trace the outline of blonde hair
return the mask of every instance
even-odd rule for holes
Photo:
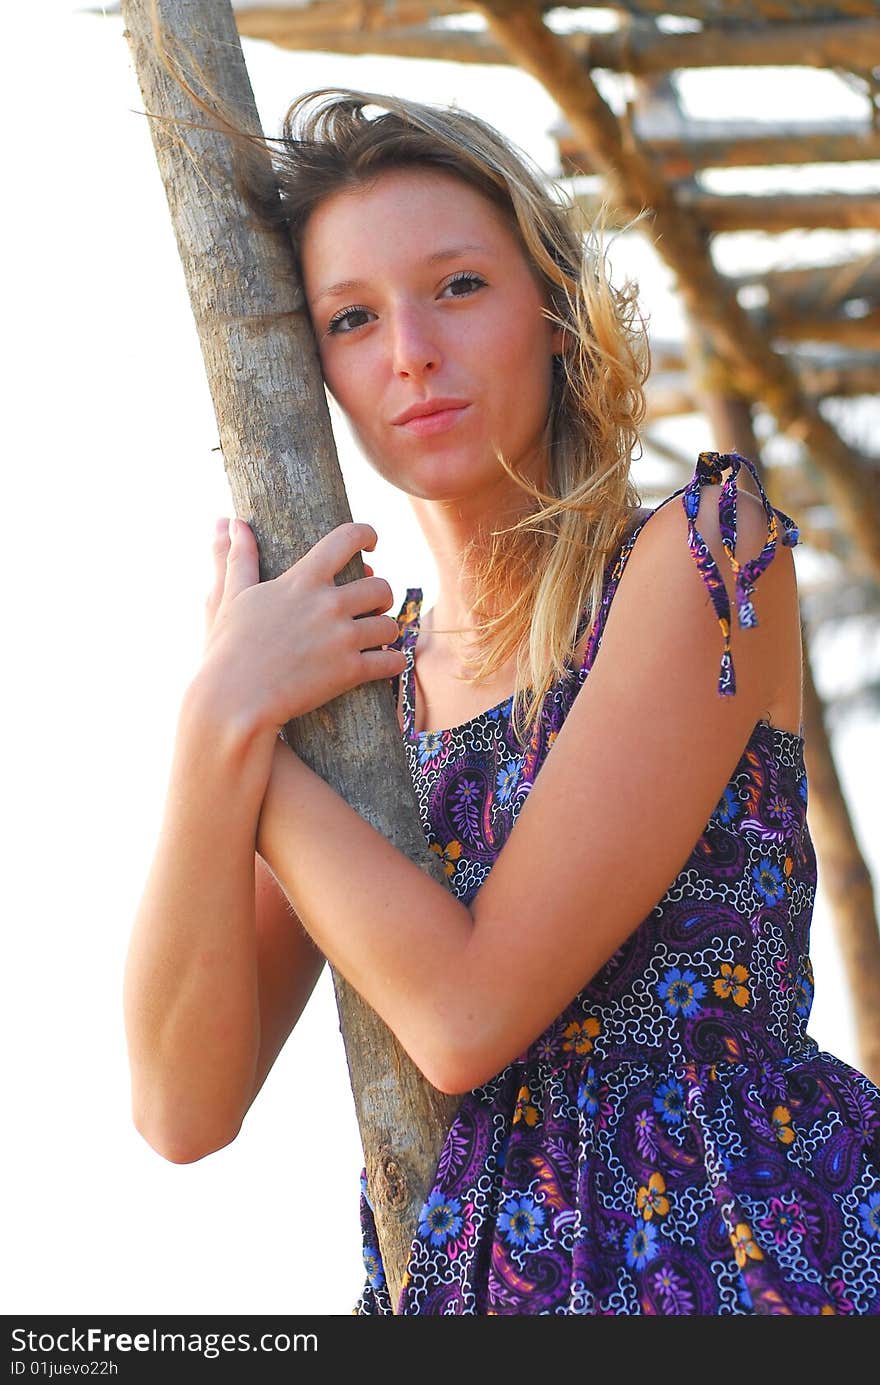
[[[535,166],[524,152],[478,116],[455,107],[436,107],[389,95],[345,88],[319,88],[300,95],[287,109],[278,138],[243,129],[189,57],[210,104],[195,90],[161,38],[154,6],[154,33],[162,61],[193,100],[234,141],[237,186],[263,223],[287,225],[301,279],[301,242],[309,217],[331,194],[369,184],[385,170],[430,167],[461,177],[500,209],[549,301],[545,316],[563,331],[563,352],[553,360],[551,396],[542,443],[546,464],[541,487],[517,473],[498,450],[498,463],[531,502],[514,524],[474,535],[462,558],[473,588],[477,632],[463,682],[487,681],[515,655],[515,684],[511,717],[514,733],[523,744],[538,720],[548,690],[565,675],[584,627],[591,628],[600,609],[604,571],[641,499],[629,473],[645,410],[644,383],[650,371],[650,349],[634,280],[615,288],[605,268],[604,232],[614,210],[604,198],[590,224],[574,202]],[[267,178],[267,153],[275,176]],[[621,230],[642,220],[644,210]]]
[[[459,176],[500,208],[547,293],[546,317],[563,331],[563,352],[554,359],[550,405],[542,441],[547,462],[542,487],[517,474],[498,450],[498,462],[531,502],[514,524],[475,535],[462,558],[473,584],[477,633],[463,682],[483,682],[516,655],[512,726],[521,743],[527,739],[549,690],[564,674],[580,635],[579,618],[587,611],[589,626],[598,614],[605,568],[640,500],[629,471],[645,409],[643,386],[650,369],[650,350],[634,281],[615,289],[606,273],[603,236],[612,208],[603,200],[593,224],[578,224],[579,211],[572,199],[554,194],[525,154],[479,117],[454,107],[439,108],[388,95],[342,88],[323,88],[300,95],[288,109],[272,153],[282,202],[297,258],[309,217],[326,196],[370,182],[384,171],[403,167],[434,168]],[[367,106],[384,112],[369,118]]]

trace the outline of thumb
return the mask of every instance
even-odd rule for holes
[[[259,556],[255,537],[248,524],[240,518],[231,518],[229,524],[229,548],[227,552],[226,573],[224,584],[223,599],[230,600],[243,590],[259,583]]]

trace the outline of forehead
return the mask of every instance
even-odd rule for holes
[[[511,222],[490,198],[457,175],[438,169],[407,168],[384,171],[367,184],[333,193],[321,202],[309,218],[302,236],[302,264],[307,277],[321,275],[354,254],[363,259],[373,255],[427,258],[433,248],[468,244],[485,245],[495,253],[519,249]]]

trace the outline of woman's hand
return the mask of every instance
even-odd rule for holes
[[[395,677],[406,665],[403,653],[381,647],[398,639],[396,618],[382,614],[394,602],[391,587],[365,564],[366,578],[337,586],[333,579],[359,550],[374,548],[378,537],[370,524],[348,523],[340,524],[276,579],[260,582],[257,543],[249,525],[238,518],[232,538],[226,520],[218,521],[213,548],[216,578],[206,601],[205,643],[200,677],[217,684],[228,710],[258,728],[277,732],[288,720],[303,715],[364,682]]]

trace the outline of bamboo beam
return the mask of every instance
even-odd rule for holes
[[[240,36],[269,41],[281,48],[296,51],[317,51],[351,55],[364,55],[473,64],[509,65],[506,55],[482,33],[467,30],[415,28],[404,30],[396,28],[376,28],[360,31],[337,29],[314,30],[310,28],[298,29],[295,22],[272,23],[269,16],[254,18],[254,10],[237,11],[236,17]]]
[[[799,439],[825,477],[831,500],[862,561],[880,575],[880,485],[876,464],[855,455],[803,393],[796,375],[783,357],[775,353],[716,270],[704,241],[705,230],[693,212],[678,205],[673,189],[662,179],[631,130],[619,122],[564,39],[548,29],[535,12],[495,1],[479,5],[497,39],[505,45],[512,58],[544,86],[603,173],[609,196],[630,217],[650,209],[654,247],[675,273],[686,310],[706,329],[715,352],[728,363],[737,392],[761,402],[775,417],[781,430]]]
[[[866,70],[880,63],[880,23],[875,17],[813,24],[780,24],[674,34],[644,32],[639,25],[610,32],[575,31],[566,36],[586,67],[649,76],[677,70],[732,66],[810,66],[824,69],[838,67]],[[285,49],[393,56],[496,65],[511,65],[507,51],[486,32],[451,27],[429,29],[432,6],[424,4],[420,19],[413,19],[414,27],[404,31],[398,7],[388,12],[388,23],[383,25],[373,10],[365,27],[352,25],[350,7],[341,7],[337,19],[328,8],[316,16],[308,10],[254,7],[235,11],[241,36],[265,40]],[[445,10],[447,14],[467,11],[464,6]]]
[[[880,350],[880,308],[876,308],[859,316],[848,316],[840,314],[823,318],[815,315],[800,318],[793,312],[786,314],[757,313],[757,317],[764,322],[766,332],[773,340],[830,342],[843,346],[871,351]]]
[[[310,46],[305,41],[316,36],[380,34],[389,29],[398,30],[427,24],[432,18],[466,13],[469,7],[452,0],[393,0],[390,6],[383,0],[310,0],[312,2],[294,6],[255,5],[235,10],[235,19],[241,35],[270,41],[284,47]]]
[[[351,519],[335,449],[318,358],[288,236],[259,226],[238,191],[230,140],[215,130],[189,127],[186,120],[206,121],[159,59],[154,41],[150,0],[123,0],[123,15],[173,223],[215,407],[223,458],[236,511],[250,522],[259,543],[261,581],[277,577],[334,527]],[[418,1215],[457,1101],[432,1089],[384,1024],[335,970],[333,979],[389,1291],[396,1306]],[[435,854],[427,849],[388,684],[367,683],[284,727],[285,741],[350,804],[424,870],[448,884]],[[259,122],[229,0],[160,0],[163,41],[195,59],[213,91],[246,129],[259,134]],[[343,582],[364,576],[359,554],[340,575]],[[265,160],[259,172],[271,192],[271,169]]]
[[[841,396],[850,397],[866,394],[880,393],[880,352],[867,352],[832,348],[822,353],[787,351],[786,358],[799,379],[804,392],[814,397]],[[651,340],[652,372],[647,384],[648,391],[655,384],[675,390],[684,384],[686,367],[684,350],[680,342],[657,338]],[[724,372],[724,382],[716,381],[716,388],[733,388],[725,364],[713,357],[713,369]]]
[[[710,121],[687,121],[681,133],[665,134],[635,125],[637,133],[665,178],[680,180],[690,177],[699,169],[864,161],[880,159],[880,132],[861,122],[824,122],[820,124],[762,125],[756,122]],[[561,169],[564,176],[595,173],[588,155],[566,130],[556,133]]]
[[[880,23],[873,9],[865,19],[836,18],[821,22],[786,22],[705,28],[697,32],[663,33],[637,25],[624,25],[612,32],[573,31],[567,36],[572,47],[587,67],[648,76],[676,70],[731,66],[750,67],[794,65],[867,71],[880,64]],[[422,3],[407,6],[406,30],[399,4],[392,9],[323,1],[319,6],[250,6],[234,10],[240,36],[259,39],[286,49],[404,57],[510,66],[509,54],[487,32],[462,28],[428,28],[432,18],[472,13],[472,5]],[[118,0],[85,11],[108,15],[120,12]]]
[[[866,296],[880,297],[880,241],[878,247],[862,255],[824,264],[800,266],[787,269],[753,270],[727,276],[729,282],[737,289],[759,286],[767,291],[767,305],[772,311],[778,304],[781,309],[789,302],[816,304]]]
[[[830,398],[851,398],[867,395],[880,394],[880,357],[873,366],[854,366],[847,370],[828,368],[823,369],[803,364],[795,366],[802,389],[807,397],[814,401]],[[699,412],[689,376],[683,371],[679,373],[654,372],[646,387],[647,416],[652,419]]]
[[[775,233],[795,229],[835,229],[880,228],[880,196],[876,193],[825,193],[723,196],[684,189],[681,200],[682,208],[715,232],[727,232],[757,229]]]
[[[679,210],[714,234],[757,230],[772,234],[804,229],[880,229],[880,196],[876,193],[750,194],[716,194],[697,189],[681,188],[675,190]],[[573,193],[573,200],[589,216],[594,215],[602,195],[591,190]],[[651,182],[659,185],[663,171],[654,167]],[[644,151],[645,160],[649,158],[649,151]]]
[[[636,18],[654,18],[667,15],[699,19],[707,25],[730,27],[741,23],[752,24],[758,20],[783,24],[808,19],[836,21],[863,16],[868,17],[876,14],[876,0],[618,0],[614,8]],[[553,4],[552,8],[569,9],[608,9],[607,0],[563,0],[562,4]],[[550,6],[537,0],[497,0],[507,9],[517,8],[536,14]]]

